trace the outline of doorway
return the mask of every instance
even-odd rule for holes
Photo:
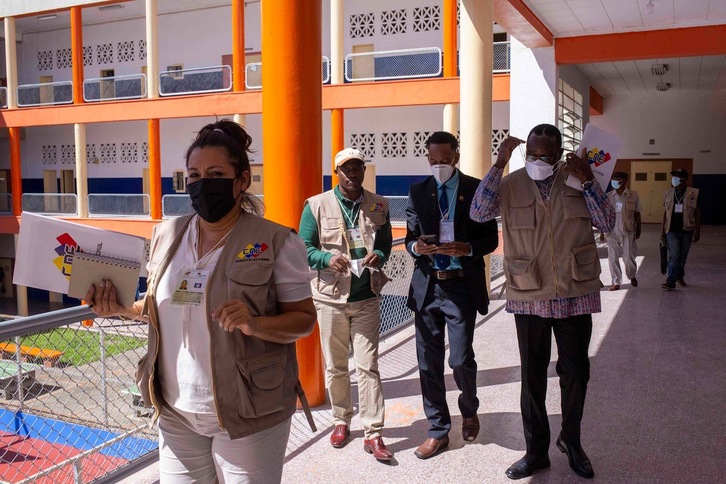
[[[107,69],[105,70],[101,70],[100,77],[103,78],[100,82],[100,99],[111,99],[115,98],[115,69]]]
[[[54,104],[54,92],[52,84],[47,86],[39,86],[39,98],[40,104]],[[51,84],[53,81],[53,76],[40,76],[40,84]]]
[[[60,185],[60,193],[65,194],[75,194],[75,179],[73,170],[61,170]],[[65,213],[76,213],[76,204],[72,197],[61,196],[62,212]]]
[[[8,170],[0,170],[0,212],[11,212],[12,202],[11,197],[8,191],[8,186],[9,174]]]
[[[359,79],[369,79],[374,77],[375,73],[375,62],[373,56],[356,56],[352,58],[351,73],[351,78],[354,82]],[[373,44],[352,45],[352,53],[356,54],[369,53],[373,52],[374,47]]]
[[[630,188],[638,193],[641,204],[641,219],[643,223],[662,223],[663,215],[663,204],[664,192],[671,187],[669,173],[672,168],[672,161],[631,161]]]

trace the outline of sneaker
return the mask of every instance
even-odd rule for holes
[[[676,285],[677,284],[680,286],[686,287],[687,285],[684,279],[680,279],[676,281]]]
[[[672,282],[667,282],[667,281],[661,285],[663,289],[672,290],[676,288],[676,284]]]

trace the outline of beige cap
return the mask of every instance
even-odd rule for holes
[[[356,149],[352,148],[345,148],[336,154],[334,163],[336,168],[340,166],[348,161],[353,160],[357,160],[365,162],[362,152]]]

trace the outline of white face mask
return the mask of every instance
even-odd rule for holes
[[[615,180],[611,180],[611,186],[615,189],[617,190],[620,186],[620,184],[619,182]]]
[[[454,166],[446,164],[437,164],[435,165],[431,165],[430,167],[432,174],[437,181],[441,184],[446,183],[453,175],[455,170]]]
[[[672,185],[673,187],[677,187],[681,183],[681,179],[679,177],[675,176],[673,176],[672,179]]]
[[[537,159],[534,161],[525,161],[525,168],[529,176],[532,180],[539,181],[544,180],[551,176],[554,172],[554,166],[547,163],[541,160]]]

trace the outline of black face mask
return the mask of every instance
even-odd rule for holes
[[[233,187],[234,179],[228,178],[202,178],[187,185],[187,189],[192,201],[192,206],[199,216],[206,221],[210,223],[217,222],[233,209],[237,199],[233,196]]]

